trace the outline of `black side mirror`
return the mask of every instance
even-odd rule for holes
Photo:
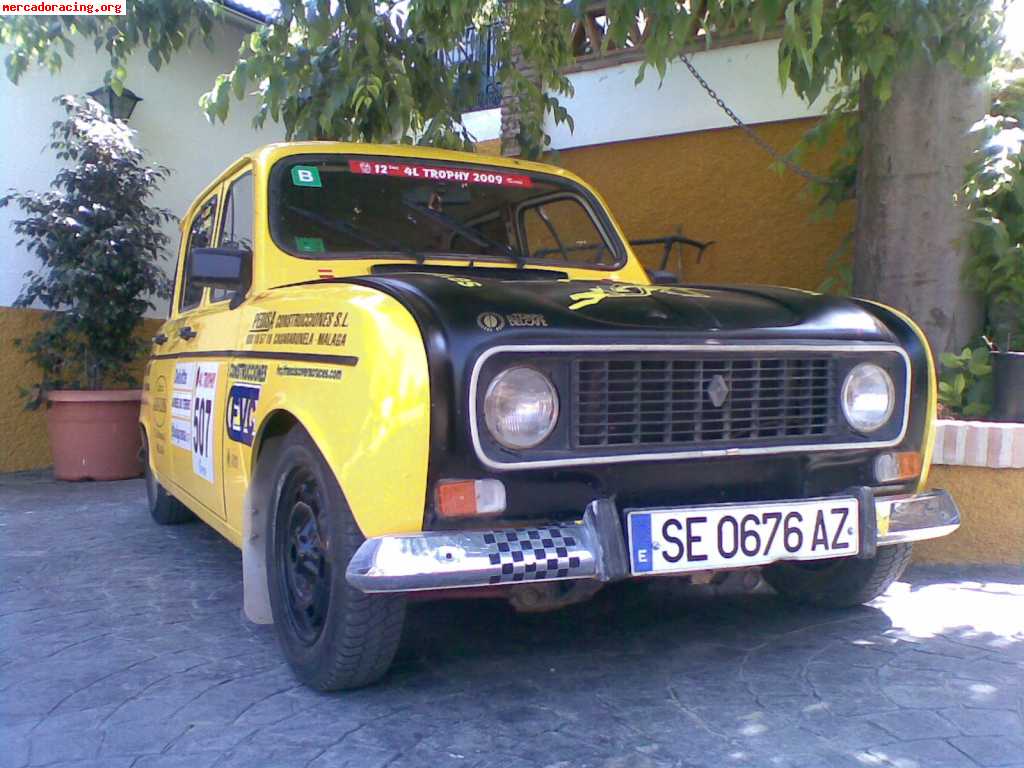
[[[679,278],[677,274],[673,272],[665,270],[647,270],[648,276],[655,285],[675,285],[680,283]]]
[[[252,252],[248,249],[226,248],[195,248],[190,252],[188,278],[193,284],[205,287],[234,291],[235,295],[231,302],[231,308],[235,307],[241,302],[251,283]]]

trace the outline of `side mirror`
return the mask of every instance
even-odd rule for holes
[[[195,285],[236,292],[231,304],[232,308],[238,305],[250,286],[251,276],[252,253],[249,249],[226,248],[195,248],[189,254],[189,264],[188,279]]]
[[[673,272],[665,270],[647,270],[648,276],[654,285],[675,285],[680,283],[679,278],[677,274]]]

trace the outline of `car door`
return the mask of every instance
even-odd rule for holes
[[[232,359],[228,372],[226,408],[223,430],[225,434],[223,452],[225,511],[228,526],[241,530],[245,496],[249,479],[248,468],[252,443],[255,435],[256,410],[266,373],[266,365],[254,364],[250,358],[237,356]],[[253,251],[254,225],[254,204],[253,173],[246,167],[226,181],[224,199],[219,227],[218,247]],[[231,297],[216,288],[210,296],[215,301]],[[236,324],[235,327],[240,334],[246,332]]]
[[[237,335],[237,314],[229,306],[231,296],[223,292],[213,296],[209,288],[195,284],[190,278],[190,260],[196,248],[217,246],[220,194],[220,187],[198,207],[190,224],[188,243],[184,256],[176,299],[177,316],[172,328],[174,361],[171,446],[174,485],[187,503],[201,513],[206,510],[222,521],[225,517],[222,462],[223,434],[227,380],[226,369]]]

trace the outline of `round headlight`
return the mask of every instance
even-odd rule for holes
[[[548,437],[556,424],[558,412],[558,399],[556,390],[550,380],[539,371],[526,367],[513,367],[503,371],[494,378],[487,390],[484,400],[484,413],[486,425],[493,436],[501,445],[513,450],[535,447]]]
[[[893,411],[895,396],[893,381],[887,372],[876,364],[863,363],[855,366],[848,374],[842,388],[841,401],[844,415],[849,424],[856,430],[863,433],[873,432],[882,427],[889,419]]]

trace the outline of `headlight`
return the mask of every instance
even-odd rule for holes
[[[545,375],[534,369],[526,367],[512,367],[498,374],[489,385],[484,400],[484,413],[486,425],[493,436],[501,445],[513,450],[519,450],[536,446],[548,437],[556,424],[558,412],[558,399],[556,390],[551,382]]]
[[[887,372],[876,364],[863,363],[855,366],[848,374],[843,384],[841,398],[843,413],[849,424],[856,430],[863,433],[874,432],[888,422],[893,410],[895,398],[893,381]]]

